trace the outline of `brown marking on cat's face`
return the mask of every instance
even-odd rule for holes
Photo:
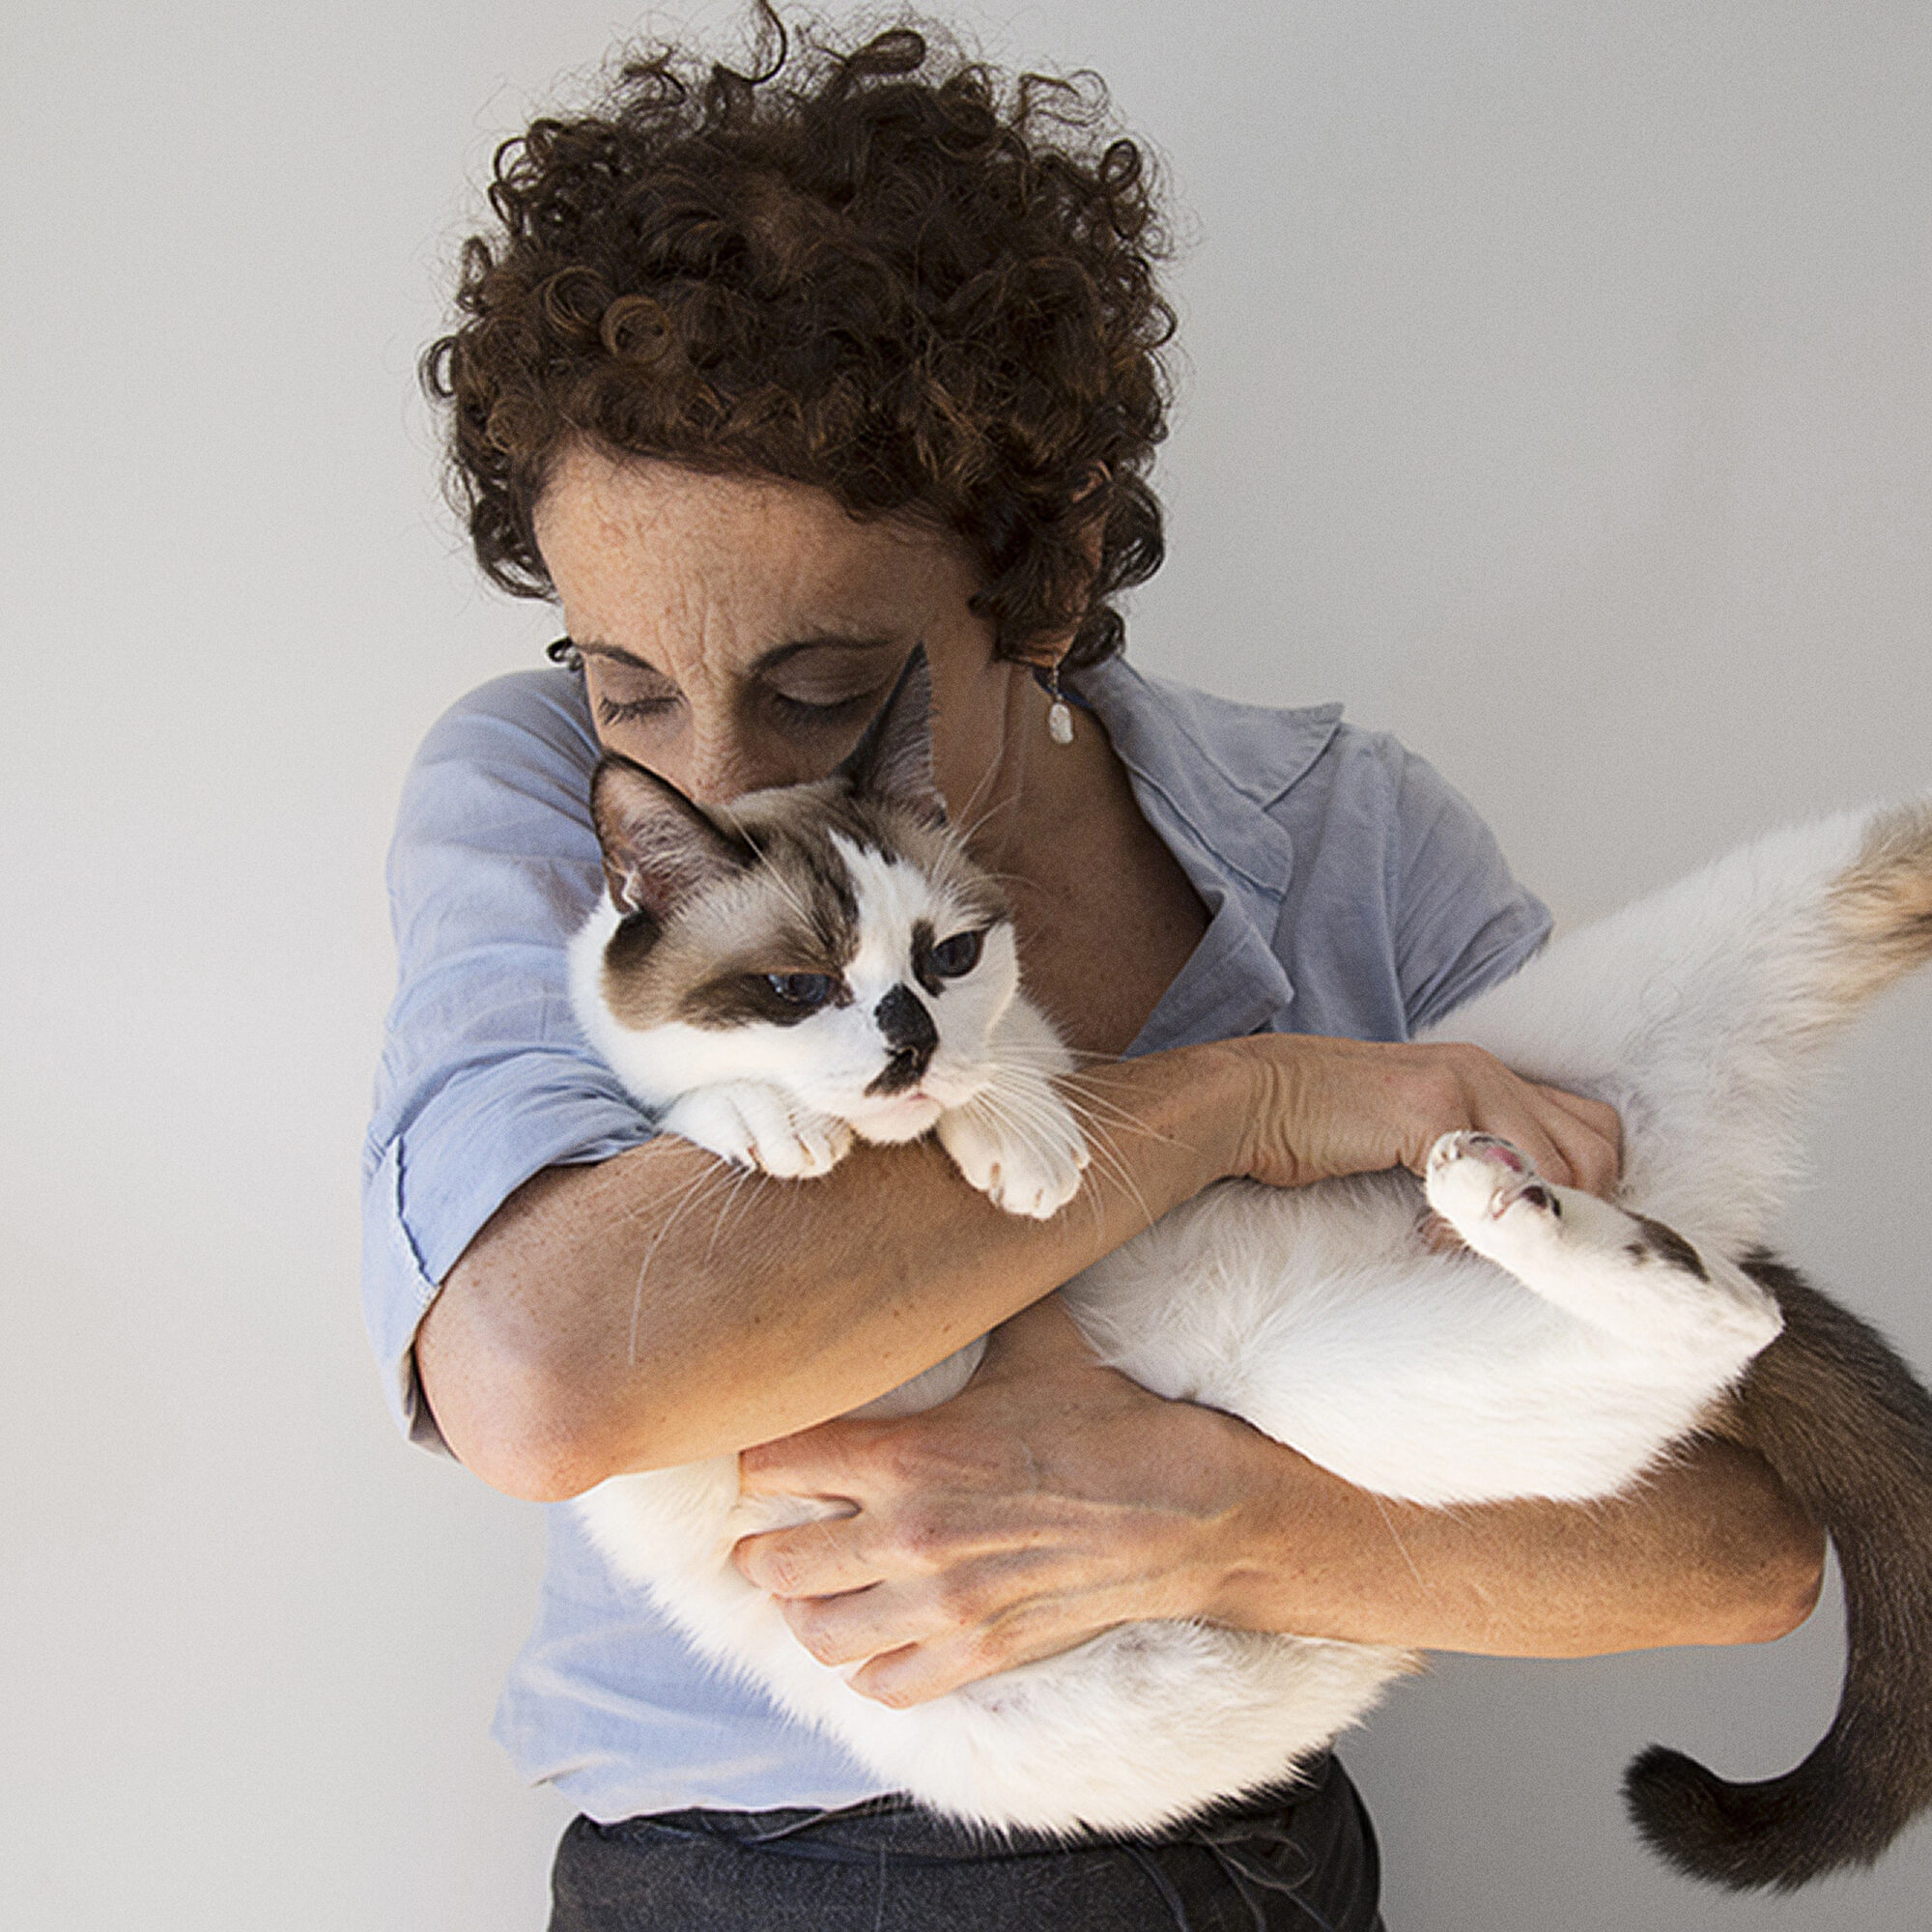
[[[660,776],[611,753],[593,778],[592,804],[615,922],[594,958],[596,1001],[616,1031],[602,1043],[613,1059],[636,1055],[629,1077],[639,1094],[739,1081],[780,1088],[814,1112],[845,1120],[868,1140],[905,1140],[926,1130],[945,1109],[967,1103],[996,1076],[993,1032],[1018,989],[1018,958],[1003,895],[947,830],[929,758],[929,685],[919,652],[851,755],[829,779],[752,793],[703,809]]]
[[[987,927],[1009,917],[1003,895],[942,830],[908,810],[849,795],[839,779],[750,795],[710,814],[722,829],[757,854],[755,861],[703,888],[662,921],[647,914],[621,926],[606,951],[602,993],[614,1018],[638,1032],[674,1020],[704,1028],[727,1028],[757,1020],[792,1025],[812,1009],[786,1003],[770,985],[771,975],[823,975],[835,982],[832,1004],[849,1001],[842,977],[859,945],[858,907],[834,836],[917,867],[975,923]]]

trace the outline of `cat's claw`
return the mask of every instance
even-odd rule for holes
[[[826,1174],[842,1159],[851,1147],[854,1133],[846,1122],[803,1108],[780,1089],[753,1082],[734,1082],[702,1089],[678,1098],[660,1117],[663,1127],[742,1167],[752,1168],[781,1179],[808,1179]]]
[[[1425,1189],[1430,1207],[1470,1246],[1485,1251],[1489,1230],[1516,1209],[1522,1216],[1552,1222],[1561,1220],[1562,1208],[1557,1193],[1541,1179],[1532,1161],[1511,1143],[1488,1134],[1466,1130],[1442,1135],[1432,1147],[1426,1165]]]
[[[1050,1218],[1074,1196],[1092,1155],[1073,1117],[1055,1101],[1060,1118],[1034,1125],[1023,1141],[1005,1128],[999,1119],[977,1103],[950,1111],[937,1123],[938,1138],[965,1179],[1006,1212],[1037,1219]]]

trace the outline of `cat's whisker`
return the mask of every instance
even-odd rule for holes
[[[1164,1145],[1174,1145],[1173,1137],[1154,1127],[1141,1116],[1103,1097],[1090,1094],[1077,1084],[1077,1078],[1069,1076],[1060,1084],[1060,1096],[1063,1102],[1083,1123],[1094,1122],[1116,1126]]]
[[[1394,1544],[1418,1585],[1427,1593],[1433,1594],[1430,1585],[1416,1565],[1383,1498],[1372,1491],[1367,1491],[1376,1503],[1377,1509]]]
[[[1124,1159],[1104,1134],[1089,1134],[1090,1166],[1096,1175],[1109,1180],[1127,1196],[1146,1225],[1151,1226],[1158,1217],[1151,1208]]]
[[[627,1347],[627,1363],[634,1368],[639,1360],[638,1344],[645,1281],[658,1250],[689,1208],[698,1201],[717,1192],[729,1169],[721,1162],[707,1167],[678,1193],[640,1260],[634,1290]]]
[[[994,781],[994,770],[989,768],[980,778],[958,813],[949,817],[953,836],[969,847],[973,838],[988,824],[995,813],[1016,808],[1021,798],[1017,787],[1004,799],[992,799],[981,810],[980,799],[988,785]]]
[[[758,1169],[747,1168],[738,1172],[715,1218],[705,1259],[708,1266],[718,1245],[735,1208],[741,1220],[746,1209],[756,1201],[764,1191],[764,1183],[771,1178]],[[758,1183],[747,1191],[747,1182]]]
[[[753,837],[747,834],[746,842],[750,844],[761,867],[770,877],[789,906],[809,926],[811,923],[808,908],[792,883],[763,846]]]
[[[994,1117],[1018,1144],[1030,1151],[1047,1153],[1058,1139],[1058,1123],[1051,1101],[1030,1090],[1000,1087],[989,1098]],[[1095,1176],[1107,1179],[1126,1194],[1145,1222],[1151,1226],[1156,1217],[1104,1127],[1095,1122],[1087,1134],[1090,1164]],[[1079,1118],[1078,1107],[1068,1108]]]

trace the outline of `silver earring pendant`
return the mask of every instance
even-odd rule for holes
[[[1059,665],[1057,661],[1049,670],[1047,682],[1051,701],[1047,717],[1048,735],[1056,745],[1066,746],[1073,742],[1074,729],[1071,710],[1061,690]]]

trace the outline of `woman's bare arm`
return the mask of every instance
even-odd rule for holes
[[[1006,1215],[967,1186],[935,1145],[858,1149],[827,1177],[796,1183],[742,1176],[671,1137],[593,1167],[546,1170],[511,1198],[465,1251],[417,1332],[417,1365],[431,1407],[450,1447],[486,1481],[515,1495],[570,1496],[617,1472],[690,1461],[801,1430],[886,1392],[1036,1300],[1218,1177],[1243,1173],[1279,1185],[1422,1160],[1437,1133],[1476,1125],[1521,1144],[1552,1179],[1603,1186],[1614,1176],[1614,1116],[1521,1082],[1474,1048],[1390,1045],[1285,1035],[1173,1050],[1107,1068],[1104,1111],[1117,1127],[1075,1201],[1048,1224]]]
[[[1029,1304],[1231,1168],[1242,1094],[1238,1061],[1208,1049],[1184,1049],[1125,1065],[1110,1074],[1111,1101],[1143,1125],[1122,1143],[1134,1188],[1097,1174],[1051,1223],[1006,1215],[966,1184],[932,1140],[897,1148],[860,1147],[824,1178],[782,1182],[739,1173],[672,1136],[595,1166],[543,1171],[499,1208],[456,1264],[417,1333],[417,1368],[439,1427],[460,1459],[506,1492],[549,1500],[577,1493],[614,1473],[691,1461],[809,1426],[886,1392]]]
[[[751,1488],[842,1497],[858,1506],[852,1517],[748,1539],[737,1549],[741,1569],[784,1600],[794,1631],[827,1663],[866,1662],[854,1685],[891,1704],[910,1703],[1073,1644],[1118,1622],[1198,1617],[1231,1626],[1411,1648],[1561,1658],[1666,1645],[1753,1642],[1780,1636],[1809,1613],[1820,1584],[1823,1541],[1757,1458],[1725,1442],[1703,1442],[1625,1495],[1585,1506],[1528,1501],[1439,1512],[1387,1501],[1357,1490],[1228,1415],[1157,1398],[1096,1363],[1058,1303],[1045,1304],[1006,1324],[973,1384],[951,1404],[897,1423],[838,1422],[746,1454]]]

